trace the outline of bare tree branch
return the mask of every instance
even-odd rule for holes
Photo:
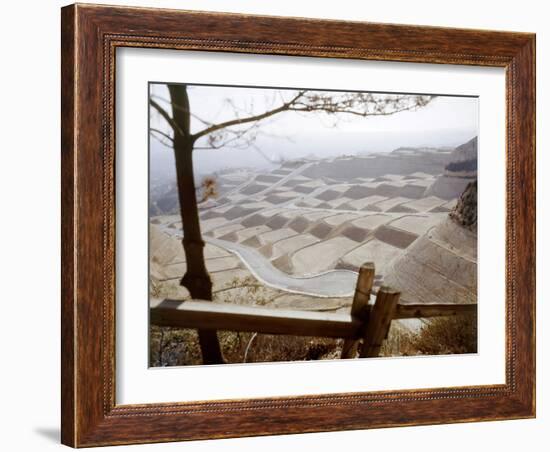
[[[278,107],[274,109],[255,115],[243,118],[239,118],[220,123],[207,128],[193,135],[193,137],[195,140],[201,137],[221,129],[243,124],[251,122],[259,121],[266,118],[274,115],[281,112],[288,110],[290,105],[297,101],[299,98],[305,94],[305,91],[300,91],[294,98]]]
[[[195,140],[204,136],[215,133],[223,129],[248,123],[255,123],[285,111],[292,111],[300,113],[313,113],[317,112],[332,115],[340,113],[363,117],[374,116],[387,116],[406,111],[415,110],[428,104],[435,96],[393,95],[387,95],[381,97],[371,93],[348,93],[342,94],[313,92],[315,91],[301,90],[294,98],[285,102],[281,95],[282,104],[278,107],[259,114],[251,114],[243,118],[238,118],[213,125],[193,135]],[[218,149],[222,147],[220,136],[211,139],[208,149]],[[237,108],[233,102],[229,100],[229,104],[235,112],[244,110]],[[241,137],[246,134],[242,132]],[[237,141],[233,138],[231,142]]]
[[[150,98],[150,105],[158,111],[161,116],[165,119],[172,128],[174,131],[174,133],[177,133],[183,136],[185,136],[185,135],[179,126],[172,118],[165,109],[158,104],[155,100]]]
[[[159,134],[160,135],[169,140],[173,143],[174,140],[173,139],[171,136],[160,130],[154,128],[150,128],[150,132]]]
[[[164,140],[159,136],[155,134],[151,134],[151,137],[155,139],[157,142],[166,147],[170,149],[173,149],[173,142],[168,142]]]
[[[213,123],[209,121],[207,121],[195,114],[190,111],[186,108],[175,103],[169,101],[169,100],[157,95],[150,95],[151,99],[156,99],[160,101],[164,102],[169,105],[174,109],[176,109],[184,112],[189,114],[192,117],[207,126],[209,126],[213,125]]]

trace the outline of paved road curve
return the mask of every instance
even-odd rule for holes
[[[269,260],[265,258],[262,254],[252,248],[231,242],[210,237],[204,237],[205,241],[225,249],[237,255],[256,278],[268,286],[285,291],[302,294],[320,297],[340,297],[353,295],[358,273],[346,270],[334,270],[308,277],[294,277],[287,274],[274,267]]]

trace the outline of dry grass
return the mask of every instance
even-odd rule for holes
[[[421,354],[430,355],[477,353],[477,316],[473,315],[463,315],[461,316],[436,318],[429,322],[421,331],[419,335],[413,338],[411,345],[414,348]]]
[[[220,344],[226,363],[300,361],[338,358],[341,348],[342,341],[322,338],[269,335],[237,332],[219,331],[218,336]],[[161,327],[151,327],[150,365],[154,367],[191,365],[201,365],[202,361],[196,330]]]
[[[227,363],[301,361],[339,358],[343,341],[324,338],[285,336],[223,331],[217,332],[224,357]],[[394,321],[388,338],[382,346],[380,357],[398,356],[431,355],[473,353],[477,352],[477,317],[472,315],[431,319],[416,335]],[[150,365],[154,367],[192,365],[202,365],[202,359],[196,330],[152,326],[150,332],[150,346],[149,355]],[[235,278],[227,283],[225,287],[214,295],[214,302],[231,304],[264,306],[270,304],[278,293],[259,284],[253,276],[243,278]],[[169,288],[164,284],[156,284],[152,283],[151,288],[152,294],[162,295]]]
[[[384,344],[381,350],[381,356],[437,355],[475,353],[477,352],[477,315],[462,315],[453,317],[442,317],[429,320],[419,333],[415,334],[400,327],[392,327],[388,339]]]
[[[270,362],[316,360],[337,358],[341,349],[342,341],[333,339],[257,334],[240,332],[218,331],[218,337],[223,354],[227,363],[244,363],[246,354],[246,362]],[[152,367],[191,365],[202,365],[202,359],[196,330],[151,326],[150,333],[149,362]],[[269,305],[279,292],[259,284],[253,276],[242,278],[235,278],[227,283],[224,289],[214,294],[214,302],[241,305],[251,305],[262,306]],[[155,285],[151,284],[151,289],[160,292],[166,289],[164,284]]]
[[[226,363],[300,361],[328,359],[338,359],[341,353],[342,341],[324,338],[269,335],[238,332],[218,331],[218,337]],[[449,317],[433,319],[422,328],[418,334],[414,334],[401,327],[393,327],[381,350],[380,357],[401,356],[434,355],[475,353],[477,349],[477,323],[476,316],[465,316]],[[196,330],[152,326],[150,338],[150,365],[155,367],[164,366],[201,365],[202,361]]]

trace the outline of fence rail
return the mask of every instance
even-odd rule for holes
[[[446,316],[453,316],[476,312],[477,304],[417,304],[399,303],[400,292],[384,286],[380,288],[373,303],[370,296],[375,272],[373,263],[366,263],[360,269],[354,297],[350,313],[332,313],[309,311],[285,310],[264,307],[214,303],[210,301],[196,300],[184,301],[168,299],[151,303],[150,320],[153,325],[208,330],[218,330],[252,332],[271,334],[341,338],[345,339],[341,356],[345,358],[378,356],[382,343],[387,337],[392,320]]]
[[[265,334],[274,334],[327,337],[334,338],[358,338],[363,325],[361,321],[347,314],[284,310],[262,307],[212,303],[208,301],[179,301],[165,300],[158,305],[152,308],[150,314],[151,323],[160,326],[168,326],[186,328],[252,332],[259,332]]]

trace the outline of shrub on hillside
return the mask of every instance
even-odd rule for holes
[[[477,316],[473,315],[459,315],[461,316],[436,318],[432,320],[423,328],[419,334],[411,339],[411,346],[421,354],[429,355],[477,353]]]

